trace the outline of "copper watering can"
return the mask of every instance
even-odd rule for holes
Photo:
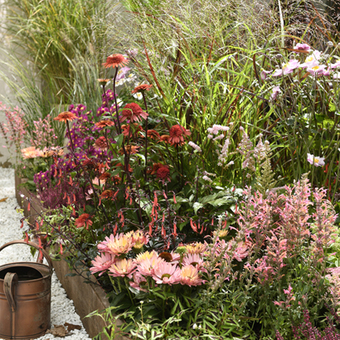
[[[49,265],[31,262],[20,262],[12,263],[0,266],[0,339],[33,339],[41,336],[45,334],[46,330],[50,328],[51,285],[52,267],[52,262],[47,252],[32,242],[26,242],[22,240],[7,243],[0,247],[0,251],[9,246],[15,244],[27,244],[41,251]]]

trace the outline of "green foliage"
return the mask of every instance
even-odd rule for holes
[[[28,129],[33,129],[33,121],[45,117],[49,114],[55,115],[62,111],[66,111],[69,104],[82,102],[93,108],[97,108],[98,102],[96,98],[100,98],[100,94],[96,79],[101,78],[100,66],[118,40],[113,40],[105,19],[113,11],[118,4],[114,1],[98,1],[76,0],[68,1],[8,0],[2,5],[8,15],[2,25],[5,35],[2,51],[7,55],[7,59],[2,61],[2,70],[1,75],[13,92],[16,101],[25,114],[25,119],[28,124]],[[59,138],[59,145],[63,144],[64,127],[55,125]]]

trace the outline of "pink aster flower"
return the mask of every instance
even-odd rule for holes
[[[325,68],[326,70],[326,65],[313,65],[315,66],[308,67],[307,66],[306,71],[310,73],[310,74],[315,76],[316,75],[322,75],[326,72]]]
[[[275,86],[272,90],[271,99],[274,100],[277,98],[278,94],[282,92],[280,89],[280,86]]]
[[[200,285],[204,283],[204,281],[200,278],[198,269],[195,267],[191,265],[183,266],[179,274],[180,282],[183,285],[187,285],[191,287],[192,286],[196,286]]]
[[[260,75],[261,79],[262,80],[263,80],[267,79],[267,75],[273,72],[272,70],[270,71],[262,70]]]
[[[294,69],[298,68],[300,66],[300,62],[298,60],[292,59],[287,63],[282,65],[282,69],[276,69],[272,76],[275,77],[292,73]]]
[[[317,167],[321,167],[325,165],[325,161],[324,163],[325,158],[321,157],[318,157],[311,154],[307,153],[307,161],[311,164]]]
[[[321,57],[321,52],[316,50],[311,55],[306,58],[304,63],[299,66],[302,68],[312,67],[315,66],[319,64],[319,61]]]
[[[92,274],[96,273],[100,272],[99,276],[100,276],[111,266],[113,262],[113,258],[111,254],[103,253],[99,255],[92,261],[91,262],[93,266],[93,267],[90,268],[90,270]]]
[[[118,259],[111,265],[109,269],[110,273],[109,275],[116,277],[126,277],[124,276],[130,277],[136,267],[136,265],[132,259],[128,259],[124,258],[122,259]]]
[[[168,285],[179,283],[179,276],[180,270],[177,266],[170,263],[163,261],[165,262],[158,262],[156,267],[154,268],[154,272],[152,276],[153,279],[155,280],[156,284],[170,284]]]
[[[295,50],[304,51],[308,52],[312,49],[311,48],[308,44],[303,43],[299,43],[295,45],[296,46],[292,48]]]
[[[337,60],[335,63],[330,65],[331,70],[332,69],[340,67],[340,60]]]

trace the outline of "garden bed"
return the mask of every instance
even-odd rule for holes
[[[86,318],[87,315],[96,310],[101,311],[109,307],[110,303],[106,297],[104,290],[100,286],[93,283],[85,283],[84,278],[76,274],[74,270],[71,270],[66,262],[62,260],[53,260],[53,266],[57,276],[65,290],[68,296],[74,303],[76,311],[80,317],[85,328],[90,337],[92,338],[102,331],[105,326],[104,320],[97,316]],[[23,181],[16,173],[15,178],[15,192],[18,203],[23,210],[23,212],[29,223],[33,224],[35,219],[43,210],[41,203],[35,195],[22,186]],[[114,340],[122,340],[129,338],[121,336],[116,336]],[[89,277],[89,281],[96,282],[96,278],[92,275]],[[25,197],[29,197],[30,201],[30,208],[28,208],[28,201]]]

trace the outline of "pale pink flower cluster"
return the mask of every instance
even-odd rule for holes
[[[190,141],[188,143],[189,147],[190,146],[194,149],[199,152],[202,152],[201,148],[196,144],[194,142]]]
[[[334,268],[329,268],[328,270],[328,274],[324,277],[329,281],[330,285],[330,290],[332,297],[332,302],[333,302],[335,306],[339,307],[340,305],[340,267],[336,267]]]
[[[248,197],[244,207],[239,208],[239,217],[238,222],[245,235],[252,243],[252,252],[256,255],[254,259],[246,264],[245,268],[254,273],[260,283],[271,282],[278,279],[284,275],[282,270],[288,263],[287,259],[301,257],[302,262],[306,260],[305,254],[310,254],[309,258],[314,268],[319,263],[325,263],[326,259],[325,251],[335,240],[335,230],[334,226],[336,215],[331,204],[327,199],[325,190],[317,189],[313,191],[313,203],[310,182],[305,178],[291,187],[285,187],[285,193],[279,195],[277,192],[270,192],[265,199],[260,193],[251,194],[249,188],[245,193]],[[309,206],[315,206],[315,213],[309,213]]]
[[[17,152],[20,148],[20,145],[24,142],[24,138],[27,132],[26,129],[27,125],[24,119],[24,114],[18,107],[12,108],[8,107],[1,102],[0,103],[0,111],[5,111],[6,123],[0,123],[0,133],[6,141],[8,147],[14,144],[16,146]]]
[[[34,127],[34,128],[31,133],[31,137],[30,141],[31,145],[41,149],[45,147],[50,147],[55,145],[55,141],[56,141],[58,137],[57,137],[53,128],[51,124],[52,120],[50,115],[48,115],[43,119],[40,118],[38,121],[33,121]]]

